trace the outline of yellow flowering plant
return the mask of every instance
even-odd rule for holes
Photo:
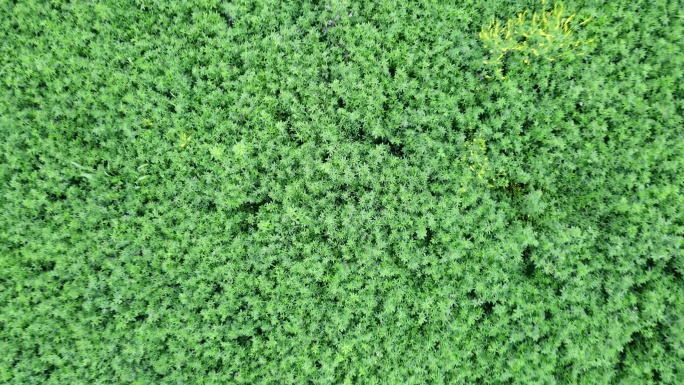
[[[489,54],[489,58],[483,61],[484,65],[490,66],[494,75],[499,78],[505,79],[503,72],[503,59],[507,54],[515,52],[521,53],[525,64],[530,65],[532,57],[542,57],[549,61],[553,61],[560,57],[583,56],[585,52],[578,49],[595,41],[593,39],[582,40],[576,36],[574,23],[577,19],[577,13],[568,14],[563,4],[557,2],[551,10],[544,10],[540,13],[532,12],[526,11],[518,14],[516,18],[508,19],[506,23],[494,20],[480,31],[479,36]],[[587,17],[576,25],[582,26],[588,23],[592,17]],[[546,5],[545,0],[542,0],[542,10]]]

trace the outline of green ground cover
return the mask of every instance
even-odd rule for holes
[[[0,10],[0,382],[15,384],[367,383],[684,384],[684,4],[675,0],[574,1],[555,6],[534,1],[302,1],[138,0],[68,1],[2,0]]]

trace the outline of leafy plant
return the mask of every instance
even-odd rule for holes
[[[370,383],[679,384],[684,376],[684,199],[684,69],[682,12],[677,1],[572,1],[578,16],[536,3],[470,1],[459,6],[440,2],[216,0],[61,1],[0,1],[0,384]],[[522,13],[524,17],[486,31],[492,46],[478,38],[481,26]]]

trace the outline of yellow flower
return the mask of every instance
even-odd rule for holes
[[[585,24],[590,21],[593,17],[594,16],[590,16],[590,17],[579,24],[580,26]]]

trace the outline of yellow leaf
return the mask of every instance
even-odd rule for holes
[[[188,143],[190,139],[190,135],[189,137],[186,133],[182,133],[180,136],[180,147],[185,147]]]

